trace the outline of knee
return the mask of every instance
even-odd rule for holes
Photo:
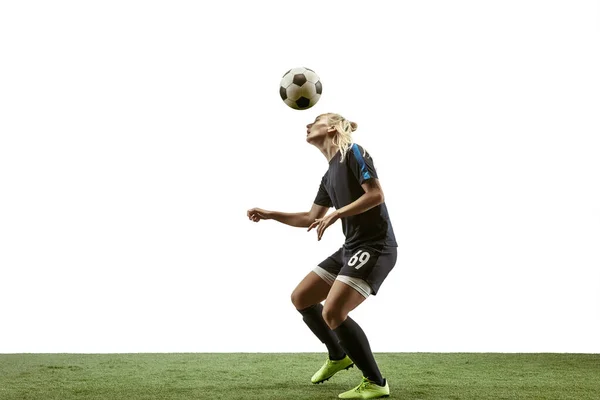
[[[306,303],[303,298],[304,297],[300,291],[296,290],[294,290],[291,295],[291,301],[297,310],[301,310],[306,308],[310,306],[310,304],[304,304]]]
[[[326,302],[322,315],[324,320],[330,329],[332,330],[338,327],[345,320],[347,316],[343,314],[340,310],[331,307],[327,307],[327,303]]]

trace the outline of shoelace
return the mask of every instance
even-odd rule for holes
[[[359,384],[355,390],[355,391],[360,392],[367,387],[370,383],[370,381],[366,378],[363,377],[363,381]]]

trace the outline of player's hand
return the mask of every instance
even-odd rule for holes
[[[263,219],[265,220],[270,219],[269,212],[269,211],[261,209],[262,208],[253,208],[249,210],[248,209],[247,214],[248,218],[252,221],[257,222]]]
[[[337,210],[328,215],[321,219],[317,219],[309,226],[308,231],[309,231],[315,227],[317,228],[318,240],[320,241],[322,237],[325,230],[334,223],[340,218],[338,214]]]

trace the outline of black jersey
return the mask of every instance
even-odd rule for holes
[[[323,206],[341,208],[355,201],[365,193],[361,185],[371,178],[377,178],[377,174],[371,157],[360,145],[352,144],[347,153],[344,162],[340,163],[341,154],[339,150],[330,161],[328,170],[323,177],[314,203]],[[385,202],[360,214],[341,218],[343,230],[346,240],[344,246],[351,249],[361,244],[380,244],[395,247],[398,247]]]

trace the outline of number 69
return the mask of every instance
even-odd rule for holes
[[[357,261],[361,263],[355,267],[355,269],[359,269],[360,268],[366,264],[370,258],[370,254],[368,252],[361,250],[360,249],[357,253],[352,256],[348,262],[349,267],[350,266],[354,266],[357,262]],[[359,256],[360,253],[360,258]]]

